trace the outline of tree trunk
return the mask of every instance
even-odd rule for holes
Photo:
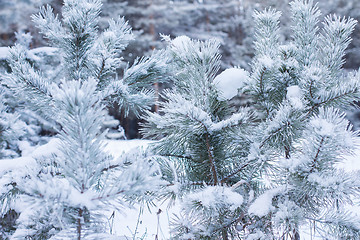
[[[83,210],[81,209],[79,209],[79,217],[77,221],[78,221],[77,231],[78,237],[78,238],[76,239],[81,240],[81,233],[82,227],[81,222],[83,215]]]

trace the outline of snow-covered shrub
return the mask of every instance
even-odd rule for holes
[[[295,0],[291,4],[293,38],[286,44],[280,42],[279,29],[280,12],[270,9],[254,14],[256,27],[255,44],[256,50],[251,72],[233,69],[222,74],[214,81],[220,65],[219,44],[213,41],[199,42],[181,36],[169,42],[168,52],[173,73],[174,90],[164,93],[165,103],[161,104],[160,114],[148,112],[143,133],[148,137],[161,138],[152,148],[160,155],[164,177],[170,184],[167,197],[180,199],[183,214],[174,220],[173,233],[174,239],[299,239],[302,226],[311,226],[311,234],[333,239],[358,239],[360,235],[357,217],[347,210],[353,199],[359,197],[359,179],[356,173],[344,172],[336,166],[344,154],[351,154],[356,146],[358,133],[352,130],[341,109],[350,107],[360,96],[360,72],[344,74],[342,68],[346,49],[356,22],[352,19],[335,16],[326,16],[321,30],[318,25],[320,13],[313,1]],[[254,103],[250,109],[241,108],[235,113],[225,100],[237,92],[219,83],[224,77],[238,81],[231,84]],[[212,201],[208,194],[214,188],[223,188],[224,196],[219,197],[219,201]],[[237,195],[237,201],[228,201]]]
[[[97,28],[101,5],[101,0],[65,0],[61,19],[54,15],[50,6],[41,8],[40,13],[32,17],[34,21],[53,47],[57,48],[61,59],[61,72],[62,80],[54,82],[50,76],[37,69],[27,60],[26,52],[19,43],[10,49],[10,61],[11,73],[6,76],[5,84],[20,101],[27,103],[26,107],[36,112],[43,118],[56,122],[60,141],[57,145],[58,150],[45,158],[35,157],[35,161],[20,172],[10,168],[1,173],[1,201],[9,204],[1,210],[2,216],[16,208],[20,215],[16,223],[15,233],[8,232],[12,239],[110,239],[106,218],[106,209],[128,207],[135,201],[151,201],[155,192],[162,183],[158,166],[151,158],[140,155],[114,161],[104,150],[103,140],[105,133],[100,133],[101,126],[105,119],[105,103],[117,102],[120,106],[137,113],[150,108],[154,98],[149,88],[163,70],[165,58],[159,53],[147,58],[140,58],[133,65],[126,68],[122,79],[117,78],[115,72],[121,59],[120,55],[132,38],[131,29],[123,18],[109,21],[109,28],[99,35]]]

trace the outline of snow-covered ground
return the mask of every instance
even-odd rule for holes
[[[137,205],[132,209],[126,209],[122,212],[114,211],[111,209],[106,209],[109,213],[109,225],[112,232],[114,234],[121,237],[120,239],[133,239],[153,239],[162,240],[171,239],[169,228],[169,223],[172,218],[174,213],[178,213],[179,209],[176,205],[168,210],[168,204],[159,202],[154,206],[150,207]],[[48,143],[42,146],[35,148],[28,146],[24,146],[22,157],[16,159],[0,160],[0,175],[5,172],[11,169],[16,169],[34,164],[35,158],[47,157],[56,152],[57,147],[59,140],[55,138]],[[116,158],[122,154],[136,147],[145,147],[151,142],[147,140],[106,140],[106,145],[105,150],[110,153]],[[348,171],[360,170],[360,138],[359,140],[359,145],[354,155],[350,156],[344,156],[344,162],[338,166]],[[311,238],[307,232],[309,232],[309,228],[304,227],[302,235],[302,239],[307,240],[315,240],[321,238]],[[355,210],[360,213],[360,207],[354,207]]]
[[[168,209],[166,203],[151,208],[151,212],[147,209],[142,209],[144,210],[142,214],[140,214],[140,207],[138,206],[134,209],[130,209],[122,214],[116,212],[113,223],[113,232],[117,235],[122,236],[126,239],[157,239],[159,240],[172,239],[169,230],[169,222],[171,221],[173,214],[178,212],[179,210],[177,206]],[[120,156],[120,154],[133,148],[139,146],[146,146],[150,141],[142,140],[118,141],[113,140],[107,141],[107,145],[106,149],[115,157]],[[352,156],[344,156],[344,161],[338,165],[339,167],[347,171],[353,171],[360,170],[360,140],[359,138],[357,150]],[[309,232],[311,228],[306,226],[302,229],[302,233],[301,235],[303,240],[319,240],[323,238],[311,236]],[[360,213],[360,207],[352,207],[353,210]],[[160,214],[156,213],[160,212]]]
[[[157,206],[154,206],[149,209],[145,206],[143,207],[139,205],[132,209],[128,209],[124,212],[121,213],[116,210],[113,216],[109,215],[109,223],[113,233],[126,239],[156,239],[161,240],[170,239],[169,222],[176,208],[172,209],[167,209],[167,203],[162,204],[158,203]],[[105,150],[112,154],[114,158],[118,157],[123,153],[128,151],[136,147],[146,147],[150,141],[146,140],[106,140],[107,144]]]
[[[143,207],[139,205],[136,206],[132,209],[126,209],[122,212],[114,211],[111,209],[104,209],[104,211],[109,212],[109,225],[112,233],[122,237],[121,239],[153,239],[164,240],[170,238],[169,227],[169,221],[174,210],[167,210],[167,204],[162,205],[158,203],[157,206],[152,206],[149,210],[146,205]],[[58,152],[57,148],[60,141],[55,137],[46,144],[38,147],[31,147],[30,145],[22,144],[22,157],[14,159],[4,159],[0,160],[0,176],[9,171],[15,169],[23,169],[36,164],[35,159],[38,158],[42,158],[51,157],[51,155]],[[105,151],[113,155],[114,159],[118,158],[120,155],[136,147],[146,147],[150,141],[146,140],[106,140]]]

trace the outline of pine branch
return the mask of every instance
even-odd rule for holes
[[[233,225],[237,224],[238,223],[244,218],[245,214],[242,212],[240,216],[237,218],[233,220],[229,223],[220,227],[220,228],[215,229],[213,232],[219,232],[217,231],[225,230],[229,228]]]
[[[209,158],[210,166],[213,178],[214,184],[215,185],[217,185],[218,181],[218,178],[216,169],[213,156],[211,150],[209,140],[209,136],[207,132],[205,135],[206,141],[206,145]]]
[[[311,165],[310,173],[311,173],[315,170],[316,164],[316,160],[317,162],[322,146],[323,148],[323,142],[324,144],[325,137],[322,137],[318,148],[314,158],[312,162],[312,167]]]
[[[313,89],[314,80],[311,80],[309,88],[309,93],[312,100],[314,99],[314,96],[312,91],[313,91],[312,87]]]
[[[269,140],[283,129],[284,128],[280,128],[276,129],[277,130],[271,132],[271,133],[267,138],[262,141],[259,147],[260,149],[264,147],[264,146]]]
[[[329,98],[320,102],[315,103],[310,109],[307,114],[306,117],[312,116],[310,115],[320,107],[323,105],[327,105],[330,104],[335,101],[345,97],[351,96],[351,94],[355,94],[358,93],[358,89],[356,88],[352,89],[350,89],[346,92],[340,94]]]
[[[193,119],[197,121],[204,127],[205,133],[206,148],[209,160],[211,173],[212,173],[212,176],[214,183],[212,184],[217,185],[218,183],[218,176],[215,164],[215,161],[212,152],[209,139],[209,131],[207,127],[201,120],[195,119]],[[187,117],[190,117],[188,114]]]
[[[166,154],[162,156],[169,157],[182,158],[185,159],[192,160],[194,159],[190,156],[178,155],[170,154]]]
[[[103,195],[99,196],[95,198],[90,199],[93,201],[97,200],[95,201],[104,201],[108,199],[109,198],[119,197],[117,196],[120,195],[126,192],[125,190],[121,190],[116,192],[115,193]]]
[[[240,167],[239,167],[234,171],[230,174],[224,177],[220,182],[222,184],[226,183],[228,180],[240,172],[250,164],[251,163],[246,163],[244,164]]]

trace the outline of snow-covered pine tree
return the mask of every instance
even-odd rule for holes
[[[162,104],[161,114],[148,113],[144,134],[160,139],[154,146],[154,151],[169,161],[162,164],[164,178],[171,182],[170,196],[180,198],[182,212],[173,222],[173,239],[254,239],[258,240],[273,239],[299,239],[304,226],[311,226],[310,235],[332,239],[358,239],[360,235],[359,217],[350,210],[354,200],[359,196],[359,179],[356,173],[343,171],[339,165],[345,154],[351,154],[356,146],[358,132],[353,131],[340,109],[351,106],[360,96],[360,72],[346,74],[342,71],[344,52],[350,42],[355,23],[353,19],[334,16],[326,17],[321,30],[318,26],[319,11],[312,1],[296,0],[291,3],[293,22],[292,40],[282,44],[279,39],[279,22],[280,12],[270,9],[255,13],[256,32],[255,53],[251,73],[235,68],[227,70],[215,78],[219,64],[218,45],[213,42],[199,42],[183,37],[172,40],[168,51],[172,59],[175,90],[165,93],[166,102]],[[224,100],[237,94],[236,88],[253,99],[251,109],[242,108],[237,112],[231,113]]]
[[[255,14],[257,32],[255,45],[256,51],[251,79],[247,93],[254,98],[261,121],[253,136],[254,145],[258,156],[253,159],[267,159],[268,169],[263,167],[258,169],[265,172],[258,176],[270,180],[264,187],[269,188],[252,203],[248,211],[251,216],[255,216],[268,223],[261,234],[257,228],[253,235],[266,239],[275,235],[284,239],[298,239],[300,226],[310,224],[314,230],[313,234],[327,235],[331,239],[358,238],[359,230],[351,221],[352,217],[344,209],[344,205],[351,202],[352,197],[357,195],[358,179],[351,173],[345,173],[337,167],[337,163],[342,160],[342,155],[352,152],[355,146],[357,133],[351,131],[351,127],[340,110],[353,104],[359,97],[359,73],[345,74],[342,70],[344,52],[350,41],[350,37],[355,25],[355,20],[330,16],[326,17],[321,31],[318,27],[320,12],[314,2],[297,0],[291,3],[293,26],[292,42],[281,46],[278,33],[280,12],[269,10]],[[339,228],[336,231],[327,231],[331,227]],[[281,234],[274,234],[275,230]],[[328,212],[335,209],[334,213]]]
[[[161,162],[165,179],[170,182],[171,190],[167,196],[175,200],[178,196],[184,196],[184,203],[181,215],[177,216],[173,238],[178,239],[206,239],[210,237],[228,239],[236,234],[236,219],[241,215],[243,199],[241,194],[232,190],[230,186],[241,180],[239,172],[246,167],[241,159],[246,156],[248,149],[237,146],[249,146],[248,140],[243,137],[245,126],[252,121],[252,115],[247,108],[242,108],[239,112],[228,118],[230,111],[225,100],[218,90],[214,79],[220,67],[219,42],[211,40],[204,42],[194,41],[187,37],[181,36],[171,41],[168,52],[172,60],[174,90],[164,93],[165,102],[160,104],[162,114],[148,113],[147,122],[142,134],[149,137],[162,138],[155,145],[153,150],[170,161]],[[239,69],[233,69],[242,78],[248,78],[246,71]],[[234,133],[239,137],[234,139]]]
[[[144,109],[149,109],[153,99],[151,92],[145,88],[150,86],[162,70],[164,58],[160,53],[147,58],[140,58],[133,65],[125,68],[122,79],[116,78],[115,72],[121,59],[120,55],[132,37],[131,29],[123,18],[109,21],[109,28],[99,35],[97,31],[97,25],[101,7],[101,0],[65,0],[61,20],[54,15],[50,6],[41,8],[40,13],[32,17],[52,46],[59,49],[64,77],[60,83],[49,81],[26,60],[21,47],[17,45],[12,48],[10,64],[12,72],[6,78],[5,82],[17,97],[25,102],[30,102],[29,106],[45,118],[55,120],[60,127],[58,137],[60,138],[59,149],[51,159],[36,159],[36,164],[26,171],[11,171],[6,173],[11,182],[7,183],[2,182],[3,190],[0,195],[14,197],[15,205],[8,207],[20,206],[20,214],[12,239],[112,239],[108,234],[104,209],[126,207],[134,201],[150,201],[154,192],[162,182],[159,177],[158,167],[149,156],[140,153],[131,157],[124,157],[116,161],[111,160],[111,156],[104,152],[103,135],[100,130],[104,115],[105,103],[115,101],[127,111],[139,112]],[[19,192],[14,196],[7,193],[15,191]]]

